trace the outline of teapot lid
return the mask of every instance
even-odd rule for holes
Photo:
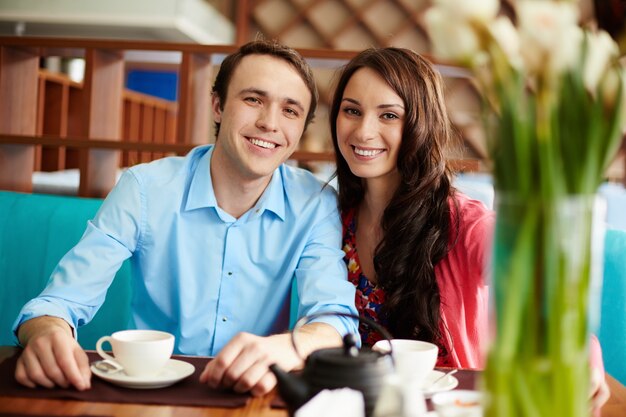
[[[307,366],[317,365],[331,366],[335,366],[343,368],[348,367],[361,367],[365,365],[378,363],[382,359],[387,360],[387,353],[382,353],[366,348],[358,349],[356,337],[353,333],[348,333],[343,338],[343,346],[336,348],[329,348],[317,350],[311,353],[307,359]]]

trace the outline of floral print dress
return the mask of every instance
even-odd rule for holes
[[[360,314],[387,328],[387,320],[382,311],[382,306],[385,300],[385,294],[384,290],[371,282],[362,272],[356,248],[356,221],[355,210],[353,208],[343,216],[343,250],[345,254],[344,259],[347,265],[348,273],[348,279],[356,288],[355,305]],[[362,343],[367,346],[371,346],[379,340],[383,339],[382,335],[366,323],[361,322],[359,327]]]
[[[382,305],[384,304],[386,296],[384,290],[377,285],[372,283],[363,273],[360,266],[360,262],[356,246],[356,210],[352,209],[343,214],[343,242],[344,260],[346,263],[348,271],[348,280],[356,287],[355,304],[360,315],[370,319],[386,328],[388,323],[387,318],[382,310]],[[371,346],[384,337],[369,325],[361,321],[359,326],[359,330],[362,342],[364,346]],[[442,342],[438,343],[439,351],[437,366],[451,366],[455,365],[450,361],[446,344]]]

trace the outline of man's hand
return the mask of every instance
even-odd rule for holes
[[[238,392],[250,391],[254,396],[262,396],[271,391],[276,385],[276,379],[269,369],[270,365],[275,363],[283,369],[289,371],[302,365],[302,361],[293,348],[290,334],[282,334],[265,337],[257,336],[247,333],[240,333],[231,340],[213,360],[209,362],[200,377],[200,382],[205,383],[214,388],[221,387],[231,388]],[[300,353],[304,356],[317,349],[330,346],[339,346],[342,338],[332,326],[322,323],[313,323],[304,326],[298,330],[298,346]]]
[[[56,386],[66,388],[73,386],[82,391],[90,388],[91,370],[90,372],[88,357],[73,337],[71,328],[64,320],[54,317],[44,316],[29,320],[21,325],[18,331],[18,337],[25,348],[18,360],[15,373],[15,378],[20,384],[33,388],[39,385],[49,388]]]

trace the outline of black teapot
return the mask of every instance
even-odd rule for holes
[[[313,352],[306,358],[304,368],[301,373],[287,373],[276,365],[271,365],[270,369],[277,378],[277,387],[280,395],[285,402],[291,415],[311,398],[324,389],[335,389],[347,387],[362,392],[364,399],[366,416],[371,416],[382,388],[385,376],[393,372],[393,363],[391,352],[381,353],[367,348],[357,349],[357,342],[358,336],[350,333],[343,336],[343,347],[319,349]],[[292,341],[297,352],[294,335],[301,322],[305,323],[314,318],[330,315],[357,318],[373,327],[389,340],[389,333],[378,324],[366,318],[342,313],[323,313],[303,318],[299,320],[292,334]]]

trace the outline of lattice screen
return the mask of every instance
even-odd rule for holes
[[[419,22],[420,13],[429,3],[425,0],[259,0],[253,2],[252,20],[258,31],[269,37],[278,39],[295,47],[323,48],[357,50],[372,46],[387,46],[392,45],[411,48],[417,51],[425,51],[428,47],[427,37]]]
[[[390,46],[405,47],[427,55],[430,51],[430,43],[422,24],[422,13],[431,4],[428,0],[250,0],[250,24],[248,32],[250,40],[259,35],[276,40],[296,48],[323,48],[343,50],[360,50],[373,46]],[[451,117],[462,139],[452,156],[456,157],[485,157],[485,148],[479,123],[476,94],[467,79],[446,78],[447,94]],[[321,94],[320,107],[314,124],[310,127],[301,144],[301,148],[315,151],[332,150],[327,118],[327,106],[333,87],[333,69],[316,69],[315,74]]]
[[[431,50],[430,42],[423,26],[422,14],[430,5],[432,0],[247,0],[249,12],[248,38],[252,39],[260,34],[269,39],[275,39],[295,48],[323,48],[343,50],[359,50],[373,46],[394,46],[408,48],[420,53],[429,54]],[[458,158],[486,158],[486,145],[480,121],[478,96],[469,79],[446,77],[446,99],[451,119],[460,137],[459,145],[451,156]],[[320,105],[315,123],[310,127],[301,144],[301,148],[318,151],[332,149],[326,118],[328,101],[333,88],[332,83],[333,70],[317,69],[316,74],[321,95]],[[579,0],[582,22],[593,21],[593,9],[592,0]],[[511,15],[515,0],[502,0],[502,13]]]

